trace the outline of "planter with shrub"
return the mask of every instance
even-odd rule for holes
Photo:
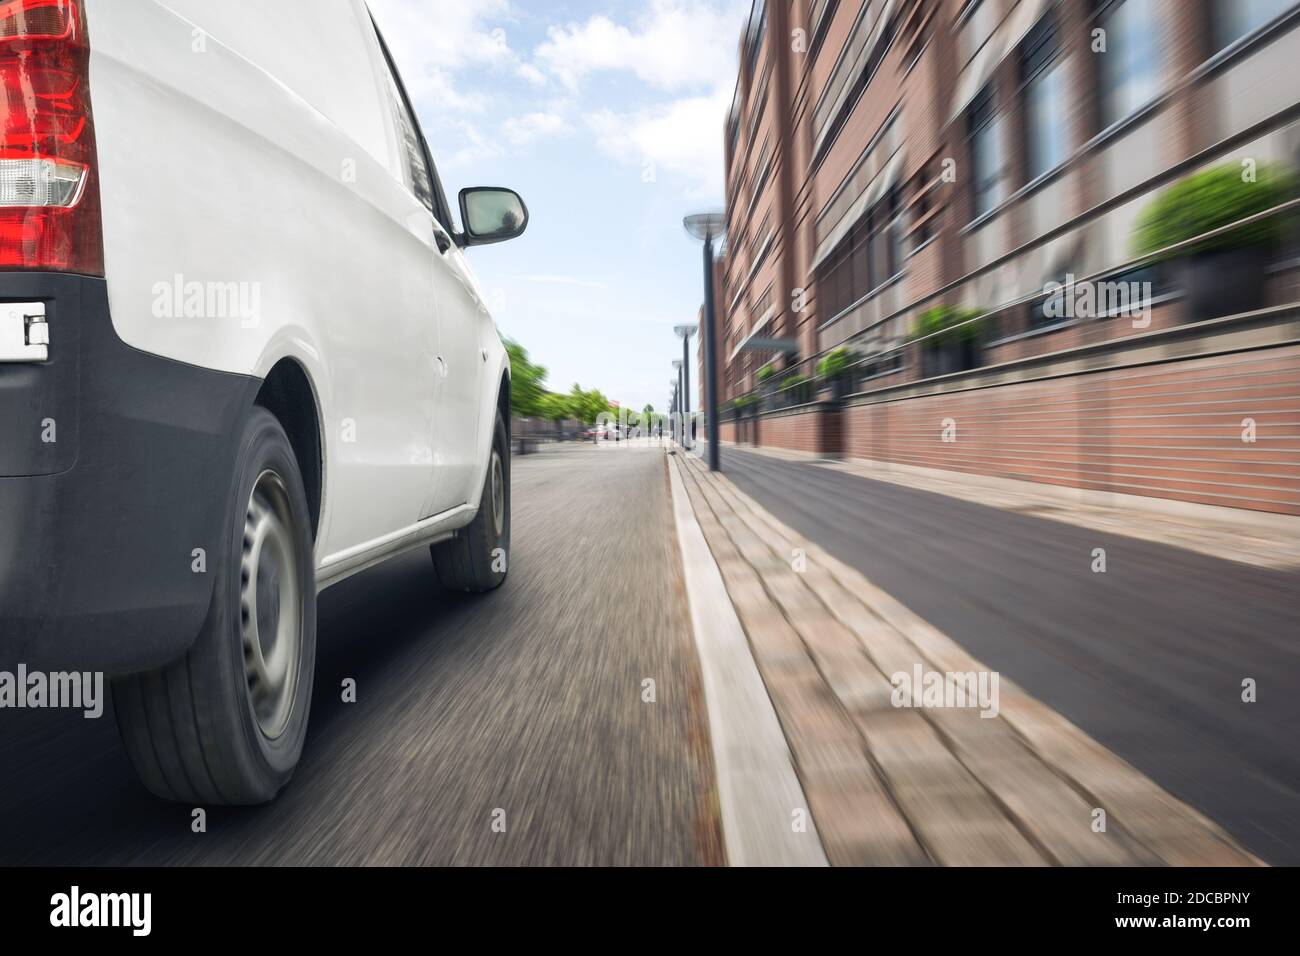
[[[777,371],[771,362],[761,367],[755,374],[756,391],[754,395],[756,410],[761,410],[765,401],[770,405],[772,393],[775,389],[776,383],[775,376]]]
[[[1279,205],[1294,196],[1295,186],[1292,177],[1276,164],[1259,164],[1252,181],[1247,180],[1243,166],[1227,165],[1206,170],[1185,178],[1155,198],[1140,215],[1134,232],[1134,254],[1148,255]],[[1286,217],[1278,215],[1235,229],[1156,260],[1163,274],[1186,294],[1188,320],[1197,321],[1256,310],[1266,305],[1265,284],[1268,261],[1284,239]]]
[[[852,392],[856,377],[858,357],[855,353],[846,347],[840,347],[833,350],[823,357],[818,366],[818,377],[825,383],[832,399],[840,400]]]
[[[812,401],[813,385],[812,380],[801,374],[793,374],[782,380],[779,394],[780,398],[780,404],[785,407],[790,407],[807,404]]]
[[[919,316],[913,334],[913,339],[922,339],[922,370],[925,377],[953,374],[975,368],[979,365],[979,341],[982,323],[974,320],[985,314],[981,310],[944,305],[931,308]]]

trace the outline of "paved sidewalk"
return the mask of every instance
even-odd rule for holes
[[[680,455],[674,458],[785,731],[814,820],[830,861],[839,865],[1251,865],[1259,862],[1211,821],[1179,801],[1009,681],[1000,679],[997,717],[980,717],[978,709],[895,708],[891,674],[989,672],[943,634],[850,568],[773,518],[723,476],[709,474],[697,457]]]

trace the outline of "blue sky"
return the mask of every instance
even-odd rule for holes
[[[615,0],[565,3],[549,0],[369,0],[417,107],[449,197],[467,185],[505,185],[519,190],[531,208],[529,233],[516,242],[469,251],[502,333],[520,341],[549,372],[550,387],[564,391],[577,381],[629,406],[665,408],[680,347],[672,326],[694,321],[704,291],[700,248],[682,232],[682,215],[723,205],[722,128],[736,80],[736,44],[749,9],[749,0]]]

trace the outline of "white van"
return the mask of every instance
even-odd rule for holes
[[[362,0],[6,0],[0,7],[0,77],[8,105],[0,132],[0,664],[109,673],[124,744],[144,785],[163,798],[201,804],[255,804],[271,800],[289,779],[302,751],[313,681],[317,592],[411,548],[432,548],[432,576],[456,591],[487,592],[504,583],[510,536],[510,364],[463,250],[520,236],[529,221],[523,201],[510,190],[475,188],[460,193],[458,225],[394,64]]]

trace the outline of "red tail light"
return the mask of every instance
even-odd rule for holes
[[[103,243],[100,217],[95,142],[88,84],[89,51],[82,0],[0,0],[0,179],[0,268],[48,270],[103,275]]]

